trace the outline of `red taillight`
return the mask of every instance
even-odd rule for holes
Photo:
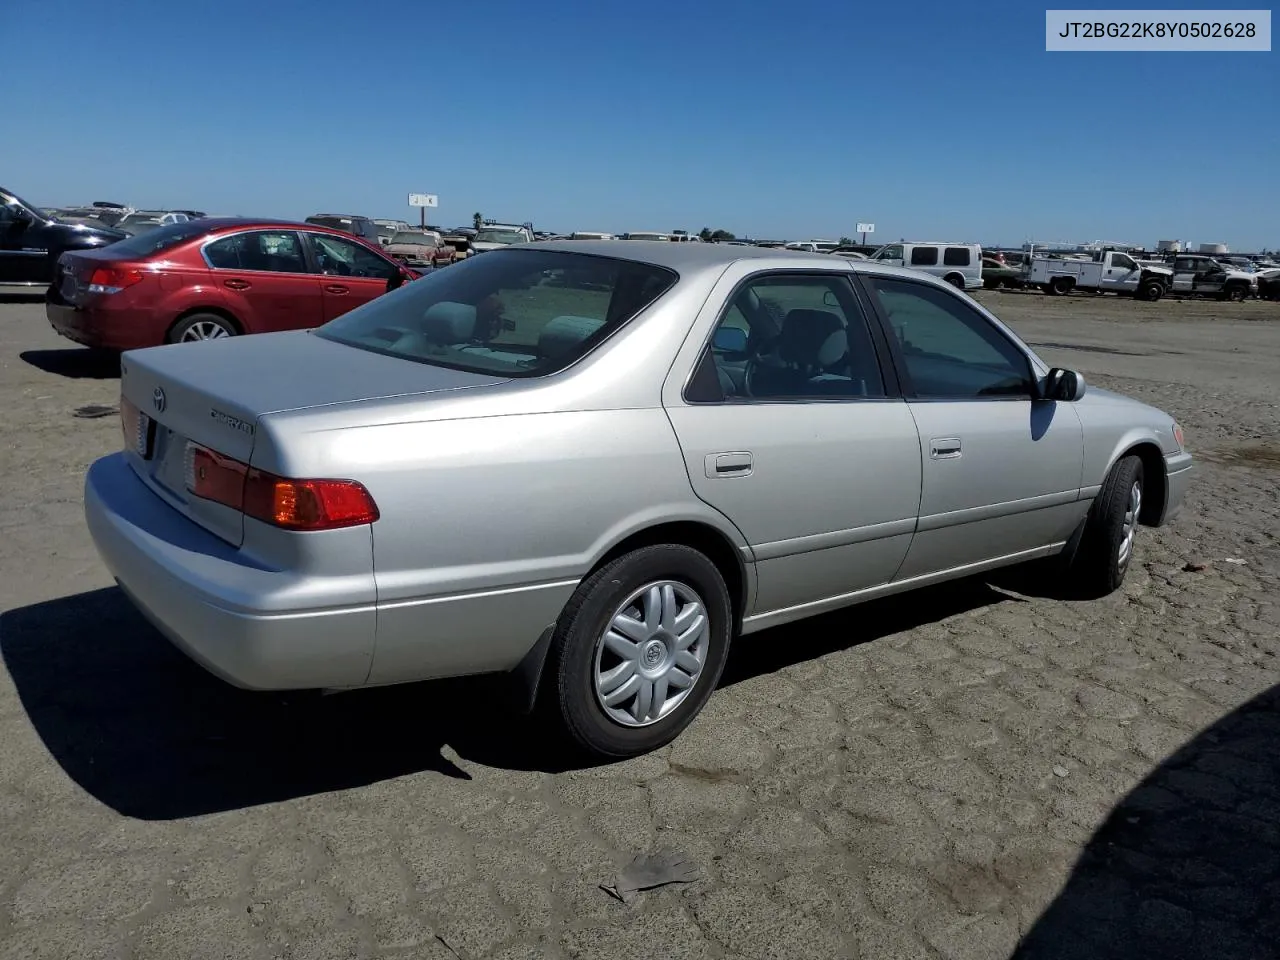
[[[195,495],[243,511],[246,515],[281,528],[302,531],[326,530],[371,523],[379,519],[379,511],[368,491],[358,482],[349,480],[319,479],[302,480],[283,478],[252,467],[190,442],[187,447],[186,476],[188,489]]]
[[[89,293],[117,293],[124,289],[142,281],[145,276],[141,270],[131,268],[111,267],[97,267],[93,271],[89,281]]]

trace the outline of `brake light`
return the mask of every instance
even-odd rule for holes
[[[110,267],[99,267],[94,269],[89,281],[88,292],[96,294],[112,294],[117,293],[143,280],[144,276],[142,271],[130,268]]]
[[[365,487],[356,481],[336,479],[287,479],[257,469],[196,444],[188,443],[186,451],[186,481],[188,490],[195,495],[241,511],[246,515],[284,529],[310,531],[333,529],[371,523],[379,519],[380,512]]]

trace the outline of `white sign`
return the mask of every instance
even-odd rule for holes
[[[855,232],[860,233],[874,233],[875,227],[874,223],[857,223]]]
[[[434,208],[438,206],[438,196],[426,194],[411,194],[408,195],[408,205],[412,207],[427,207]]]

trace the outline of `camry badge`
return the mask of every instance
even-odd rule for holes
[[[153,393],[153,406],[157,413],[162,413],[166,407],[166,396],[162,388],[156,387]]]

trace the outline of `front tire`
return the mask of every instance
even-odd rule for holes
[[[666,544],[639,548],[607,564],[580,584],[558,621],[550,650],[548,704],[556,706],[564,729],[578,746],[595,757],[617,759],[643,754],[669,743],[685,729],[706,703],[718,683],[728,653],[733,627],[733,611],[725,581],[717,568],[704,554],[683,545]]]
[[[1083,599],[1096,599],[1111,593],[1120,587],[1131,563],[1141,514],[1144,485],[1144,474],[1141,459],[1135,455],[1128,455],[1119,460],[1112,468],[1084,520],[1078,543],[1066,569],[1070,593]]]

